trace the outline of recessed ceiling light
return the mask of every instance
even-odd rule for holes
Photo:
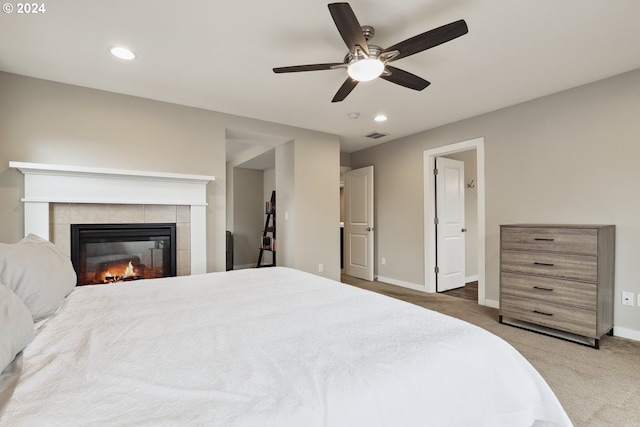
[[[359,113],[357,112],[352,112],[347,115],[348,118],[354,120],[359,118]]]
[[[374,120],[378,122],[383,122],[387,120],[389,118],[386,115],[382,114],[378,114],[378,115],[374,117]]]
[[[126,48],[122,47],[114,47],[110,49],[111,54],[117,57],[118,58],[125,60],[132,60],[136,58],[136,55],[130,50]]]

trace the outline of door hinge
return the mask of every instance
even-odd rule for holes
[[[434,224],[437,225],[439,224],[439,220],[438,217],[434,217]]]
[[[434,168],[434,175],[438,175],[438,169],[436,168]]]
[[[434,269],[435,274],[439,274],[439,268],[437,265]]]

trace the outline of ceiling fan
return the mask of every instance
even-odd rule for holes
[[[370,26],[361,26],[358,21],[352,9],[348,3],[330,3],[328,7],[335,24],[349,51],[341,63],[326,63],[273,68],[274,73],[285,73],[346,68],[349,75],[332,100],[332,102],[339,102],[344,100],[360,81],[368,81],[379,77],[393,83],[412,89],[420,91],[429,86],[429,82],[413,74],[389,65],[389,63],[434,47],[468,33],[468,28],[464,20],[459,20],[423,33],[398,43],[385,49],[367,42],[374,36],[374,28]]]

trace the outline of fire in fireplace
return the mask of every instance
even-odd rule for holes
[[[71,224],[71,260],[78,277],[78,285],[102,284],[152,278],[176,276],[176,228],[175,224]]]

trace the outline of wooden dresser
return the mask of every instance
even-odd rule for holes
[[[571,340],[599,348],[599,340],[605,334],[613,335],[615,225],[569,225],[515,224],[501,226],[500,277],[500,322]]]

